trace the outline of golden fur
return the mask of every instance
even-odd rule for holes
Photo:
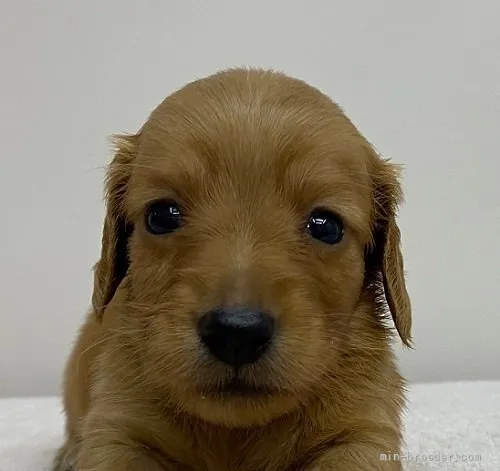
[[[401,414],[404,403],[404,380],[399,376],[391,348],[392,328],[387,324],[389,312],[402,341],[410,346],[411,308],[405,285],[396,211],[402,197],[396,165],[380,158],[336,104],[316,89],[298,80],[270,71],[234,69],[189,84],[162,102],[137,134],[117,138],[117,149],[107,177],[107,212],[104,224],[101,258],[95,268],[93,308],[81,330],[65,372],[64,403],[67,416],[67,441],[55,459],[54,470],[65,471],[73,464],[78,471],[198,470],[203,471],[400,470],[400,463],[379,461],[379,453],[398,453],[401,443]],[[242,303],[258,305],[275,313],[279,320],[279,340],[265,358],[241,372],[248,383],[269,389],[269,394],[257,397],[213,395],[205,392],[229,379],[228,368],[206,357],[197,338],[195,321],[201,313],[222,303]],[[174,199],[187,215],[183,228],[172,234],[155,238],[144,229],[144,207],[158,198]],[[302,229],[309,213],[317,206],[329,208],[344,218],[345,239],[334,247],[312,240]]]

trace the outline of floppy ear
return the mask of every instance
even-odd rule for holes
[[[377,158],[376,169],[374,173],[373,195],[375,220],[373,234],[373,245],[370,249],[368,256],[368,267],[382,281],[384,295],[397,331],[401,339],[406,346],[411,347],[411,332],[412,316],[410,299],[406,289],[403,258],[401,250],[401,242],[400,231],[396,221],[397,209],[403,198],[402,190],[399,181],[399,167],[387,161]]]
[[[94,289],[92,297],[92,303],[94,311],[98,319],[102,319],[106,307],[112,299],[120,283],[127,273],[129,264],[128,255],[128,240],[132,232],[132,226],[126,219],[123,206],[131,171],[130,164],[134,161],[137,147],[138,135],[129,135],[127,136],[114,136],[114,141],[116,148],[114,157],[108,169],[105,183],[106,213],[103,227],[101,257],[94,267]]]

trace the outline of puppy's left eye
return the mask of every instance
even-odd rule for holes
[[[149,206],[146,212],[145,224],[148,231],[149,232],[154,235],[160,235],[173,232],[179,228],[182,222],[180,209],[176,204],[170,201],[157,201]]]
[[[344,227],[341,219],[335,214],[327,210],[321,209],[315,209],[309,217],[306,227],[312,237],[324,243],[331,245],[337,244],[343,239],[344,233]]]

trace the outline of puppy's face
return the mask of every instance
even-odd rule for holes
[[[393,220],[398,191],[394,168],[380,160],[336,105],[316,90],[299,81],[267,72],[231,71],[190,84],[159,105],[138,135],[122,138],[108,177],[108,206],[102,259],[97,267],[94,305],[99,315],[125,277],[128,293],[122,316],[123,330],[140,354],[148,384],[165,392],[176,406],[212,422],[238,426],[265,422],[298,406],[336,366],[341,352],[360,331],[352,326],[370,284],[367,273],[384,280],[389,303],[402,339],[409,342],[409,313],[400,264],[399,235]]]

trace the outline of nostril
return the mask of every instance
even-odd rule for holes
[[[232,366],[237,367],[257,361],[269,345],[274,334],[275,326],[274,320],[268,313],[241,308],[239,309],[217,309],[203,315],[198,326],[200,339],[214,357],[223,362]]]

